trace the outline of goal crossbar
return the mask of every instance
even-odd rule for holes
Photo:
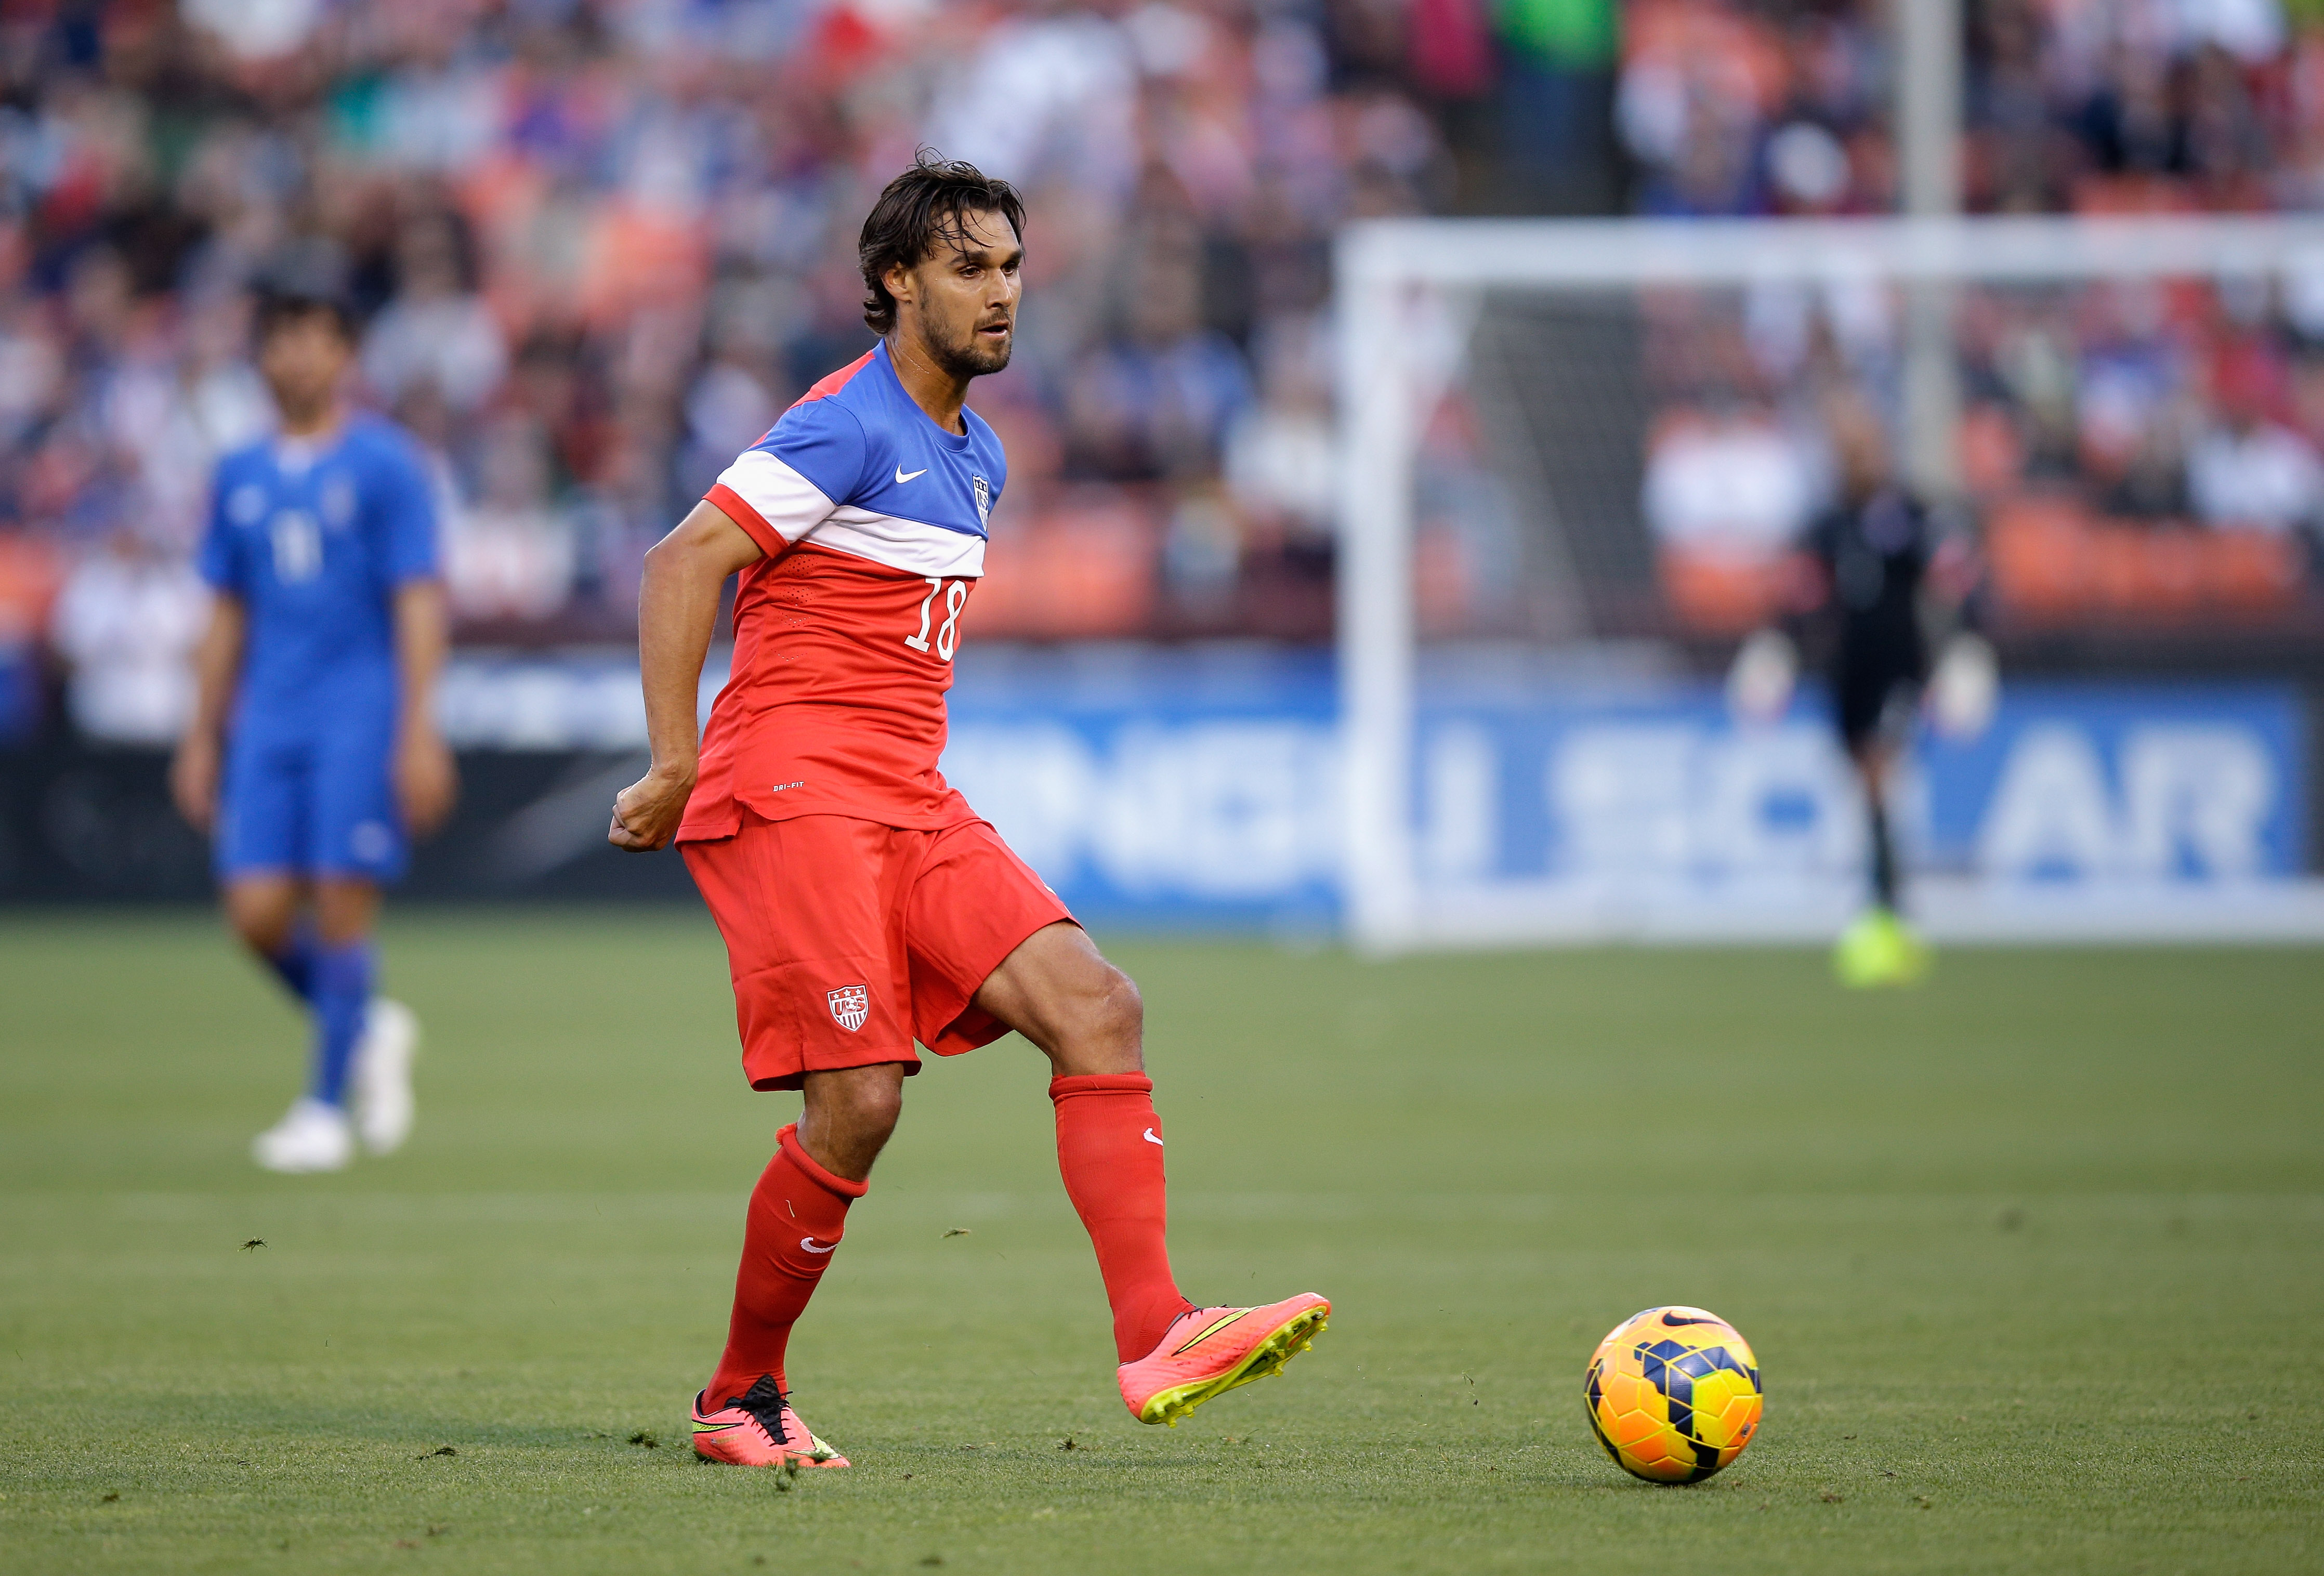
[[[1878,276],[1890,279],[2014,281],[2269,273],[2291,268],[2324,268],[2324,219],[2284,217],[2041,217],[1812,220],[1379,220],[1349,226],[1337,243],[1338,281],[1342,289],[1375,283],[1447,286],[1628,287],[1659,284],[1747,284],[1759,279]]]

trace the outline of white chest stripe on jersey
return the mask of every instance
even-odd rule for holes
[[[971,534],[851,506],[838,508],[813,484],[777,456],[755,448],[742,455],[718,478],[788,542],[810,541],[816,546],[844,551],[916,576],[976,577],[983,575],[984,539]]]
[[[919,576],[980,577],[983,573],[985,539],[853,507],[838,508],[801,539],[815,546],[846,551]]]

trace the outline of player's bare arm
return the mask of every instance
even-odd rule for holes
[[[717,506],[703,502],[645,556],[640,592],[640,652],[651,762],[646,774],[617,797],[608,837],[614,847],[646,853],[667,846],[679,827],[696,778],[699,745],[698,697],[701,671],[715,626],[724,581],[764,556],[758,545]]]
[[[246,633],[246,611],[240,598],[220,593],[214,597],[208,623],[193,656],[197,687],[195,714],[175,752],[171,771],[171,790],[177,807],[189,824],[207,834],[215,820],[224,723],[232,706]]]
[[[447,816],[457,795],[457,770],[436,717],[436,692],[449,645],[448,607],[441,583],[433,579],[420,579],[405,584],[395,592],[393,613],[401,701],[394,764],[397,796],[407,825],[412,835],[424,836],[438,829]]]

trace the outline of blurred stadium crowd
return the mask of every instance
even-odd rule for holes
[[[1966,205],[1978,212],[2257,210],[2314,207],[2324,188],[2324,4],[2317,0],[1969,0]],[[1895,162],[1888,109],[1892,65],[1884,0],[1633,0],[1625,7],[1617,112],[1622,138],[1639,165],[1638,208],[1674,216],[1883,212],[1893,207]]]
[[[1957,310],[1966,408],[1960,470],[1985,528],[1997,609],[2016,626],[2282,627],[2304,617],[2324,489],[2324,268],[2283,280],[1964,290]],[[1986,212],[2227,213],[2315,209],[2324,194],[2324,7],[2301,0],[1987,0],[1969,11],[1963,177],[1966,206]],[[1786,548],[1830,491],[1819,405],[1839,390],[1894,399],[1899,373],[1897,301],[1870,284],[1814,290],[1781,285],[1732,292],[1659,292],[1646,300],[1644,372],[1654,408],[1644,497],[1667,600],[1682,624],[1713,633],[1750,628],[1787,595]],[[1665,216],[1871,214],[1895,206],[1882,6],[1863,4],[1783,7],[1644,0],[1630,7],[1618,101],[1620,130],[1638,165],[1637,207]]]
[[[0,30],[0,443],[5,446],[0,598],[20,626],[49,624],[65,658],[120,673],[119,695],[80,708],[105,733],[155,732],[173,711],[163,678],[199,609],[181,566],[200,524],[210,460],[264,426],[265,400],[246,362],[247,281],[286,244],[321,238],[343,253],[367,318],[362,360],[369,396],[423,437],[439,470],[454,599],[466,639],[547,642],[626,636],[641,552],[807,383],[863,349],[854,227],[879,186],[924,143],[1014,176],[1031,196],[1033,297],[1016,366],[979,395],[1012,453],[1006,564],[976,611],[987,632],[1051,635],[1226,628],[1319,633],[1328,601],[1328,443],[1323,328],[1330,232],[1345,216],[1423,208],[1446,157],[1434,124],[1395,84],[1335,60],[1328,16],[1303,9],[1007,6],[835,0],[637,0],[632,4],[407,0],[393,5],[116,3],[13,6]]]
[[[161,737],[178,714],[178,659],[201,613],[185,564],[215,455],[263,429],[266,402],[246,362],[247,282],[286,244],[325,241],[344,257],[366,315],[362,365],[369,396],[420,433],[436,458],[462,638],[508,646],[625,639],[641,553],[808,382],[862,350],[854,226],[880,183],[925,143],[1017,180],[1030,194],[1031,296],[1016,365],[978,395],[1011,451],[1011,484],[973,621],[986,636],[1323,635],[1330,618],[1329,238],[1346,218],[1410,212],[1856,213],[1890,206],[1889,60],[1876,0],[1129,0],[1087,5],[937,0],[22,0],[0,18],[0,634],[46,639],[77,671],[79,721],[107,737]],[[2075,555],[2122,518],[2253,525],[2281,544],[2315,521],[2324,482],[2324,279],[2310,291],[2117,293],[1973,311],[1974,479],[1997,508],[2026,502],[2034,603],[2071,611],[2088,600]],[[2324,0],[1990,0],[1971,5],[1969,196],[1981,209],[2206,209],[2310,207],[2324,196]],[[1739,304],[1717,333],[1692,330],[1649,461],[1644,510],[1665,543],[1750,534],[1812,491],[1813,449],[1788,405],[1812,364],[1882,377],[1883,314],[1858,302],[1783,299]],[[2242,606],[2292,572],[2274,548],[2187,604]],[[1688,518],[1685,499],[1775,499],[1755,521]],[[2062,508],[2038,484],[2070,469],[2085,484]],[[1703,488],[1704,465],[1765,484]]]

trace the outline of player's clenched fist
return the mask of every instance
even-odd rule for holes
[[[430,729],[408,731],[399,742],[394,765],[397,799],[408,829],[412,835],[425,837],[438,829],[448,816],[456,798],[458,785],[457,769],[450,751],[439,734]]]
[[[669,844],[679,826],[695,782],[694,772],[665,770],[658,765],[617,797],[608,836],[613,846],[633,852],[656,851]]]
[[[215,813],[219,767],[219,750],[216,738],[197,729],[189,733],[174,755],[171,767],[170,784],[172,798],[180,814],[195,829],[206,833],[210,829]]]

